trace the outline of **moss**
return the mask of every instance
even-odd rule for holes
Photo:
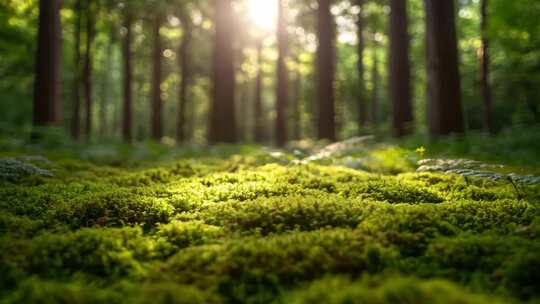
[[[265,238],[251,238],[234,241],[219,246],[205,247],[197,247],[183,251],[172,257],[165,267],[161,268],[159,272],[169,272],[178,283],[211,280],[210,284],[218,284],[221,293],[234,302],[253,297],[268,297],[266,300],[276,297],[281,289],[293,286],[303,281],[319,278],[328,273],[348,273],[354,275],[365,273],[375,273],[383,269],[394,257],[393,251],[369,240],[354,231],[342,230],[322,231],[289,234]]]
[[[348,200],[326,195],[317,196],[292,196],[264,198],[239,203],[235,201],[211,205],[206,209],[200,212],[196,217],[207,222],[223,226],[230,230],[244,232],[255,231],[264,235],[271,233],[282,232],[293,230],[308,231],[331,227],[346,227],[353,228],[359,224],[366,213],[373,207],[373,203],[365,202],[361,200]]]
[[[343,277],[330,277],[325,279],[315,282],[303,289],[293,293],[285,297],[284,303],[326,303],[324,304],[365,303],[381,304],[390,303],[412,303],[419,304],[424,303],[428,304],[445,303],[463,304],[500,303],[509,303],[508,299],[482,295],[471,293],[464,288],[448,281],[440,280],[430,280],[424,281],[416,278],[400,277],[396,277],[384,278],[384,280],[361,280],[355,282]]]
[[[146,226],[154,226],[160,223],[167,223],[173,212],[173,207],[163,200],[137,195],[127,191],[112,192],[94,195],[73,201],[71,206],[66,210],[68,217],[63,219],[71,222],[72,226],[79,227],[107,226],[114,227],[120,227],[126,225],[142,224]],[[59,214],[63,218],[66,214]]]
[[[5,297],[0,303],[27,303],[53,304],[62,303],[70,304],[129,303],[141,304],[160,303],[187,304],[207,304],[222,303],[220,298],[206,291],[203,291],[190,286],[171,284],[145,284],[137,285],[126,282],[121,282],[112,286],[101,286],[82,281],[69,282],[49,281],[40,280],[35,278],[24,281],[18,290]]]
[[[160,248],[159,250],[163,252],[168,256],[177,251],[191,246],[195,246],[217,241],[224,234],[221,228],[217,226],[207,225],[201,222],[185,222],[175,221],[168,224],[160,225],[157,230],[156,235],[159,239],[158,245]]]
[[[37,180],[21,179],[20,183],[3,183],[0,188],[0,295],[6,303],[104,303],[267,303],[275,301],[285,303],[403,303],[438,303],[437,293],[448,303],[505,302],[540,299],[537,274],[534,267],[538,262],[540,228],[539,195],[533,186],[522,191],[527,194],[519,201],[508,184],[476,181],[467,183],[460,177],[427,173],[380,174],[386,172],[406,172],[410,155],[401,150],[380,152],[378,158],[389,160],[370,163],[371,173],[333,165],[298,162],[287,152],[277,155],[261,149],[229,147],[206,152],[203,156],[194,156],[197,150],[182,152],[183,160],[164,160],[152,151],[144,151],[153,161],[144,161],[145,157],[115,161],[50,158],[56,166],[55,177]]]

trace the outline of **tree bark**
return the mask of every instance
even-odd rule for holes
[[[108,107],[109,103],[108,101],[109,93],[110,73],[109,71],[105,71],[101,80],[101,89],[100,87],[101,94],[100,98],[101,103],[100,108],[100,135],[102,138],[106,137],[109,130],[108,115]],[[111,26],[109,37],[106,50],[108,55],[105,61],[106,66],[110,68],[113,66],[113,54],[114,32],[114,28],[115,27]]]
[[[458,64],[457,36],[455,25],[455,12],[454,1],[425,0],[426,16],[427,54],[428,78],[428,116],[429,132],[432,137],[448,135],[455,133],[464,133],[464,128],[463,116],[461,104],[460,79]]]
[[[371,117],[371,122],[373,127],[376,128],[378,125],[379,103],[379,87],[380,83],[379,66],[378,54],[377,50],[378,46],[375,44],[373,51],[372,79],[373,89],[372,87]]]
[[[286,64],[286,60],[288,49],[288,39],[286,13],[283,0],[278,0],[278,10],[277,33],[278,49],[277,72],[277,83],[276,94],[277,98],[276,107],[277,112],[276,125],[276,143],[280,148],[287,144],[288,137],[287,132],[287,115],[288,93],[288,70]]]
[[[124,18],[124,22],[125,34],[123,38],[123,45],[122,49],[123,57],[123,100],[122,123],[122,135],[124,142],[129,143],[133,142],[133,132],[132,128],[133,122],[132,102],[133,96],[133,68],[132,63],[133,59],[132,49],[132,36],[133,18],[130,12],[126,12]]]
[[[358,128],[359,132],[361,132],[362,127],[366,125],[367,121],[367,106],[366,95],[365,76],[364,55],[365,47],[364,26],[365,28],[364,21],[363,13],[364,5],[364,0],[357,0],[356,2],[359,9],[356,25],[357,25],[357,40],[358,38],[357,53],[358,58],[357,61],[357,67],[359,83],[358,102],[357,111],[358,111],[357,115],[358,122],[357,120]]]
[[[84,84],[85,106],[85,135],[87,140],[91,140],[93,111],[92,110],[93,96],[93,81],[92,77],[93,71],[93,43],[95,35],[95,21],[93,7],[94,0],[88,0],[87,4],[86,25],[86,37],[85,60],[83,80]]]
[[[492,119],[492,97],[489,79],[490,72],[489,63],[489,49],[488,26],[488,0],[481,0],[481,33],[482,37],[481,50],[481,88],[484,106],[484,127],[486,131],[492,134],[494,133],[494,129]]]
[[[293,140],[300,140],[302,135],[301,134],[301,112],[302,90],[302,76],[300,71],[296,71],[296,77],[294,81],[294,96],[292,106],[293,107],[292,112],[292,124]]]
[[[407,4],[406,0],[393,0],[389,3],[391,8],[390,19],[390,77],[389,81],[391,98],[393,107],[393,127],[395,137],[401,137],[410,134],[412,130],[413,116],[411,98],[411,81],[409,51],[410,46],[409,41],[408,27]]]
[[[39,16],[38,45],[37,51],[34,93],[33,126],[59,125],[61,121],[61,23],[60,18],[61,0],[41,0],[39,4],[40,11]]]
[[[182,20],[183,24],[183,34],[179,52],[179,62],[181,73],[181,80],[179,92],[178,117],[177,126],[177,142],[180,144],[186,142],[186,114],[188,99],[189,87],[191,80],[191,71],[189,55],[189,50],[192,38],[192,29],[190,21],[185,18]]]
[[[84,83],[85,115],[85,127],[84,132],[87,140],[90,141],[92,134],[92,120],[93,116],[92,111],[92,97],[93,84],[92,80],[93,62],[93,48],[95,32],[95,25],[94,12],[92,11],[94,0],[88,0],[86,10],[86,47],[84,55],[84,76],[83,74]]]
[[[234,30],[231,0],[214,0],[215,12],[215,18],[214,22],[215,30],[215,42],[213,72],[213,98],[210,115],[209,142],[213,144],[220,143],[233,143],[237,141],[236,115],[235,112],[235,78],[233,40],[233,34]]]
[[[263,62],[262,53],[262,41],[260,38],[257,42],[257,71],[255,89],[254,111],[255,116],[254,129],[254,138],[255,142],[260,143],[264,141],[265,134],[264,125],[265,127],[264,119],[262,97],[262,91],[263,87],[262,78],[262,66]]]
[[[318,0],[318,15],[317,34],[318,38],[317,61],[317,88],[318,110],[318,139],[327,139],[332,141],[336,141],[335,106],[334,86],[335,74],[335,32],[335,28],[332,14],[331,13],[331,0]]]
[[[80,140],[81,130],[80,120],[81,118],[80,112],[81,108],[80,92],[81,84],[80,86],[81,78],[80,64],[81,62],[81,39],[82,17],[82,0],[76,0],[75,7],[74,42],[75,42],[74,49],[74,66],[73,93],[73,103],[71,127],[71,134],[73,139],[77,141]]]
[[[161,97],[162,69],[162,60],[163,50],[162,41],[160,35],[160,31],[164,18],[161,14],[157,14],[153,24],[153,35],[154,43],[153,48],[152,65],[153,69],[152,80],[151,109],[151,136],[153,140],[160,141],[163,136],[162,121],[163,102]]]

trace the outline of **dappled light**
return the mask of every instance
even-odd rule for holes
[[[537,0],[387,0],[0,0],[0,304],[234,304],[238,303],[329,304],[495,304],[540,303],[540,79],[540,7]]]
[[[267,31],[271,31],[276,28],[277,20],[277,16],[278,6],[277,0],[248,0],[247,7],[248,5],[248,12],[250,21],[257,27],[262,30]]]

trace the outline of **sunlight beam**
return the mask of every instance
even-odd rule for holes
[[[268,31],[274,30],[276,28],[277,18],[277,0],[247,0],[247,5],[249,17],[251,21],[255,26],[261,30]]]

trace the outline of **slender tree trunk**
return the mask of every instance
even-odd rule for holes
[[[332,0],[318,0],[318,16],[317,33],[318,37],[317,62],[317,87],[318,111],[318,139],[327,139],[332,141],[336,141],[335,105],[334,87],[335,73],[335,43],[334,45],[335,28],[333,18],[330,9]]]
[[[189,50],[192,37],[192,32],[190,21],[183,19],[183,33],[182,40],[179,51],[179,62],[181,73],[181,80],[179,92],[178,117],[177,126],[177,142],[180,144],[186,142],[186,114],[188,99],[188,90],[191,79],[191,74],[189,54]]]
[[[250,101],[250,81],[244,81],[240,86],[240,108],[238,113],[240,118],[239,125],[240,129],[239,136],[240,140],[245,142],[249,141],[250,133],[249,125],[250,123],[249,111]]]
[[[277,87],[276,89],[277,103],[276,136],[276,142],[279,147],[284,147],[287,143],[287,115],[288,93],[288,71],[286,65],[286,60],[288,49],[288,40],[286,15],[283,0],[278,0],[278,14],[277,33],[278,49],[277,72]]]
[[[359,12],[357,18],[357,39],[358,37],[357,53],[358,59],[357,63],[357,67],[359,82],[358,103],[357,110],[358,108],[357,119],[358,129],[360,133],[362,128],[367,122],[367,107],[366,94],[365,77],[364,54],[365,46],[364,27],[363,7],[364,9],[364,0],[357,0],[357,5],[359,8]]]
[[[372,92],[371,117],[371,122],[373,127],[375,128],[378,126],[379,104],[379,89],[380,83],[379,66],[379,62],[377,49],[378,45],[375,45],[373,51],[372,81],[373,85]]]
[[[40,6],[39,20],[38,41],[34,90],[33,124],[36,126],[53,125],[59,125],[61,121],[61,26],[60,17],[61,1],[57,0],[41,0],[39,4]]]
[[[122,135],[124,142],[129,143],[133,142],[133,113],[132,109],[133,99],[133,82],[132,49],[132,36],[133,18],[130,12],[127,12],[124,18],[124,27],[126,31],[123,40],[123,46],[122,50],[123,56],[123,100],[122,123]]]
[[[462,109],[461,104],[460,81],[458,62],[457,37],[455,25],[455,12],[454,1],[425,0],[426,14],[427,52],[428,80],[428,118],[430,135],[434,137],[464,132],[464,126]]]
[[[390,23],[390,92],[393,108],[393,127],[395,136],[400,137],[410,134],[412,130],[413,116],[411,98],[411,90],[409,48],[408,19],[407,14],[407,4],[406,0],[393,0],[390,2],[391,8]]]
[[[235,107],[235,82],[234,53],[232,39],[232,33],[234,32],[233,19],[233,14],[231,4],[231,0],[214,0],[215,9],[215,41],[213,73],[213,100],[210,114],[209,143],[233,143],[237,141],[237,133]]]
[[[152,66],[153,67],[152,82],[151,109],[151,138],[159,142],[163,136],[162,121],[163,104],[161,96],[162,70],[162,58],[163,50],[162,41],[160,35],[160,30],[163,23],[163,16],[159,13],[155,18],[153,26],[153,38],[154,38]]]
[[[294,96],[292,106],[293,107],[292,112],[292,124],[293,140],[300,140],[302,135],[301,134],[301,112],[302,90],[302,76],[300,71],[296,71],[296,76],[294,82]]]
[[[489,68],[489,50],[488,27],[488,0],[481,0],[481,33],[482,37],[481,54],[481,89],[483,98],[484,106],[484,127],[487,132],[494,134],[494,129],[492,119],[492,97],[490,85],[489,80],[490,69]]]
[[[85,108],[85,135],[87,140],[91,140],[93,111],[92,110],[93,96],[93,44],[95,33],[95,21],[93,7],[94,0],[88,0],[87,4],[86,25],[86,44],[85,53],[84,80]]]
[[[100,121],[100,135],[102,138],[106,137],[109,128],[108,119],[108,108],[107,110],[109,104],[108,100],[109,94],[108,95],[109,90],[108,86],[110,82],[110,72],[106,69],[101,82],[101,90]],[[111,32],[109,36],[109,40],[107,46],[107,53],[108,55],[105,61],[106,66],[110,68],[113,66],[113,54],[114,32],[114,27],[111,26]]]
[[[75,7],[74,42],[75,40],[74,59],[74,65],[75,73],[73,81],[73,103],[71,129],[72,138],[77,141],[80,140],[81,131],[80,120],[81,119],[80,115],[81,105],[80,94],[81,90],[80,89],[81,73],[80,69],[81,57],[81,39],[82,17],[82,0],[76,0]]]
[[[255,142],[260,143],[264,142],[265,132],[265,128],[262,98],[263,83],[262,82],[262,66],[263,62],[262,53],[262,39],[257,42],[257,72],[255,88],[254,113],[255,118],[254,127],[254,138]]]
[[[200,124],[197,114],[197,111],[196,106],[194,103],[190,103],[187,107],[186,112],[190,112],[186,120],[186,140],[194,139],[196,134],[197,129],[196,126]]]

